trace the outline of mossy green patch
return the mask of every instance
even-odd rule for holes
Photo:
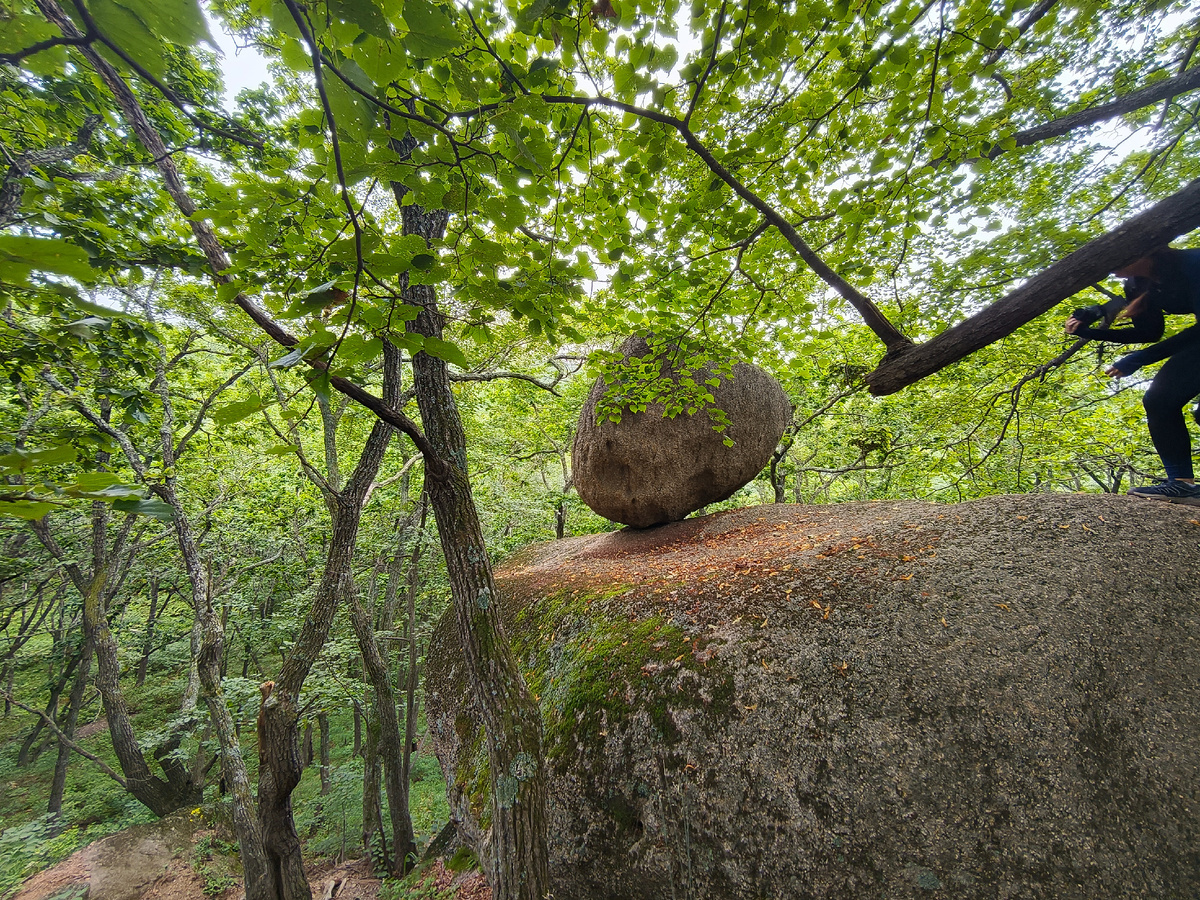
[[[664,615],[633,617],[621,599],[630,591],[627,585],[615,584],[596,589],[564,589],[513,604],[509,591],[502,592],[513,609],[509,633],[515,655],[520,660],[527,685],[539,703],[543,719],[543,752],[546,763],[562,771],[580,771],[600,763],[609,731],[617,732],[622,723],[639,714],[646,715],[656,732],[655,740],[669,746],[681,739],[674,714],[685,707],[711,706],[719,719],[733,703],[733,678],[703,650],[709,638],[686,630]],[[471,716],[460,713],[454,727],[461,747],[455,777],[481,827],[486,828],[491,818],[490,775],[483,729]],[[689,668],[699,676],[680,678]],[[637,818],[631,808],[629,827]]]
[[[551,762],[567,765],[601,745],[608,727],[644,708],[666,742],[678,736],[656,681],[683,668],[697,668],[694,651],[703,638],[691,635],[662,616],[632,618],[623,610],[615,614],[614,605],[604,602],[627,592],[622,585],[595,592],[563,591],[528,604],[518,618],[522,626],[514,637],[515,648],[527,665],[526,678],[539,701],[543,713],[545,757]]]

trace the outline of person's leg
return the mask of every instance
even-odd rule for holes
[[[1191,441],[1184,415],[1184,406],[1200,393],[1200,345],[1177,353],[1165,362],[1143,398],[1151,440],[1163,463],[1167,478],[1166,484],[1144,486],[1132,489],[1129,493],[1135,496],[1200,506],[1200,487],[1193,484]]]
[[[1193,480],[1191,442],[1184,415],[1184,406],[1200,392],[1200,345],[1177,353],[1164,363],[1143,398],[1151,440],[1163,463],[1169,480]]]

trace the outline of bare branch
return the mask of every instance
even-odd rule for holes
[[[1083,109],[1035,127],[1018,132],[1011,136],[1015,141],[1015,148],[1021,148],[1068,134],[1072,131],[1133,112],[1163,100],[1168,100],[1178,95],[1200,88],[1200,65],[1182,74],[1158,81],[1123,96],[1109,103]],[[1008,151],[998,145],[987,155],[993,159]]]
[[[96,129],[102,120],[101,115],[93,114],[87,117],[77,132],[74,141],[68,145],[27,152],[17,157],[11,164],[0,187],[0,228],[11,223],[19,210],[25,187],[23,180],[30,175],[34,168],[67,161],[86,152]]]
[[[96,764],[101,771],[121,786],[125,790],[129,789],[126,780],[109,766],[100,758],[86,750],[66,736],[50,716],[43,711],[31,707],[18,700],[9,692],[0,690],[0,696],[23,710],[39,717],[44,723],[55,735],[58,741],[64,746]]]
[[[1051,10],[1058,0],[1041,0],[1026,16],[1019,24],[1017,28],[1017,38],[1021,37],[1035,24]],[[995,64],[1013,45],[1009,44],[998,47],[990,52],[981,65],[986,68]],[[1001,83],[1007,85],[1006,80]]]

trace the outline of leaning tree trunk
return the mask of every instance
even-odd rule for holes
[[[501,626],[492,569],[467,474],[466,440],[462,422],[451,388],[447,366],[443,360],[420,351],[413,359],[414,385],[426,439],[441,464],[434,475],[431,460],[426,463],[426,486],[438,528],[450,583],[458,635],[473,696],[483,714],[490,770],[492,825],[484,862],[494,900],[542,900],[549,895],[546,806],[547,786],[541,750],[541,713],[524,681]],[[432,286],[405,284],[404,299],[420,311],[406,328],[425,337],[442,338],[443,318]],[[422,236],[430,247],[443,238],[448,218],[444,211],[427,211],[415,204],[403,205],[404,186],[392,184],[401,211],[404,233]],[[417,145],[411,137],[395,146],[402,157],[410,155]]]
[[[278,892],[267,858],[254,806],[252,788],[233,717],[225,701],[220,670],[224,643],[224,629],[215,609],[193,531],[175,489],[174,478],[154,490],[173,510],[177,540],[192,589],[192,600],[199,632],[195,669],[200,685],[200,691],[218,739],[223,779],[233,801],[233,822],[243,868],[246,900],[274,900]],[[172,438],[164,430],[164,445]]]
[[[392,875],[402,875],[414,864],[417,850],[411,820],[408,785],[404,771],[401,729],[397,713],[397,700],[388,665],[380,649],[368,614],[351,583],[347,597],[351,618],[376,706],[376,720],[374,724],[378,741],[378,753],[383,766],[389,812],[392,822],[392,857],[389,869]]]
[[[379,758],[378,717],[367,715],[363,743],[363,762],[364,766],[362,812],[363,819],[361,836],[364,850],[372,861],[373,870],[391,871],[391,859],[388,853],[387,837],[384,833],[381,810],[382,795],[381,786],[381,766]]]
[[[92,647],[85,637],[81,658],[76,669],[65,718],[59,723],[60,732],[69,740],[74,739],[85,691],[90,679],[92,655]],[[56,764],[51,786],[47,810],[53,822],[53,829],[56,834],[61,831],[61,811],[65,790],[66,777],[72,752],[66,742],[60,740]]]
[[[334,494],[332,531],[324,571],[309,613],[269,695],[265,698],[259,720],[260,767],[258,796],[260,821],[267,855],[278,883],[278,900],[311,900],[311,891],[303,870],[302,848],[294,821],[290,795],[299,783],[302,772],[298,724],[300,690],[329,633],[340,598],[348,596],[353,589],[352,561],[363,507],[392,435],[392,427],[377,421],[366,441],[357,464],[344,489]],[[384,397],[395,404],[400,384],[385,376]]]
[[[142,654],[137,667],[135,684],[139,687],[143,686],[148,672],[149,660],[153,650],[156,620],[159,614],[159,578],[152,577],[147,580],[150,602],[150,608],[147,618],[146,629],[143,641]]]
[[[92,644],[97,670],[95,685],[101,697],[115,754],[126,781],[127,790],[140,802],[157,815],[162,816],[201,799],[189,780],[174,782],[161,779],[153,775],[137,740],[119,681],[120,669],[117,644],[108,627],[107,595],[120,560],[121,550],[132,526],[135,514],[129,514],[110,547],[106,539],[107,506],[97,503],[93,509],[93,555],[91,572],[86,574],[76,562],[71,561],[51,533],[48,522],[43,520],[30,524],[40,541],[55,558],[61,561],[82,599],[85,637]]]

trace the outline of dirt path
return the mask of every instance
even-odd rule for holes
[[[196,829],[196,824],[185,811],[148,825],[135,826],[83,848],[63,862],[30,878],[10,900],[210,900],[240,900],[245,897],[241,882],[226,877],[224,885],[214,879],[208,880],[194,868],[197,841],[213,832]],[[308,872],[313,900],[377,900],[383,882],[371,873],[369,861],[365,858],[337,864],[326,862],[313,865]],[[425,882],[441,890],[457,886],[456,900],[490,900],[491,895],[480,873],[455,877],[438,860],[431,867]]]

